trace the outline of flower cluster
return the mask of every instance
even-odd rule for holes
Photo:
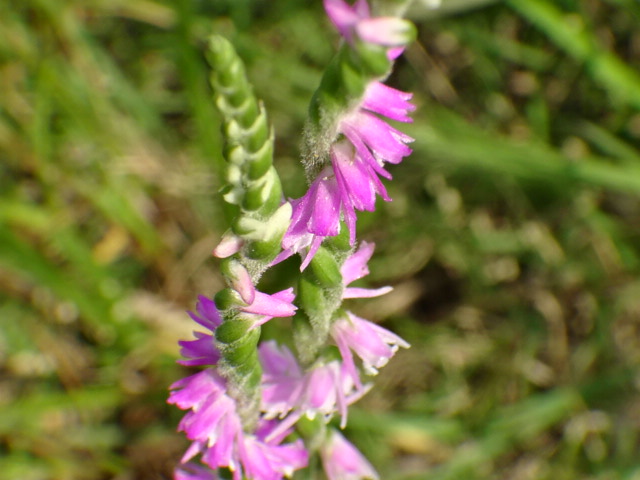
[[[412,151],[408,146],[412,139],[387,123],[385,119],[408,123],[414,106],[409,102],[411,95],[382,84],[393,62],[410,39],[410,24],[396,17],[373,17],[365,0],[350,5],[343,0],[324,0],[325,11],[345,41],[336,63],[345,62],[359,75],[361,86],[345,96],[342,106],[317,118],[314,130],[323,146],[311,154],[321,162],[305,196],[282,204],[279,199],[279,180],[268,155],[271,142],[263,110],[243,81],[222,77],[217,84],[222,93],[217,102],[223,114],[232,117],[223,131],[232,152],[228,157],[231,187],[224,199],[239,206],[239,216],[214,251],[228,286],[212,299],[201,295],[191,317],[203,330],[194,332],[195,339],[181,342],[182,365],[202,370],[173,384],[168,401],[186,412],[178,427],[191,442],[175,474],[175,480],[211,480],[230,477],[236,480],[279,480],[308,465],[310,456],[318,455],[329,480],[378,479],[372,465],[329,422],[336,416],[341,429],[347,425],[348,407],[372,388],[362,375],[375,375],[401,347],[410,347],[401,337],[342,308],[342,300],[375,297],[389,293],[390,287],[370,289],[351,285],[369,274],[368,265],[375,245],[363,241],[356,249],[356,211],[374,211],[377,197],[390,200],[381,178],[391,179],[385,163],[397,164]],[[264,269],[296,253],[302,254],[302,271],[316,258],[310,269],[302,273],[296,293],[292,287],[269,295],[258,290],[255,285]],[[260,340],[260,327],[271,319],[295,316],[297,321],[292,322],[294,350],[274,340]],[[224,42],[215,38],[211,60],[215,70],[240,72],[237,59]],[[349,232],[349,247],[339,251],[320,247],[325,238],[339,235],[343,222]],[[325,94],[335,99],[349,89],[339,82],[322,82],[317,98]],[[299,331],[311,332],[312,339],[309,343]],[[337,84],[338,93],[321,90]],[[241,116],[237,116],[241,105],[250,105]],[[282,220],[289,215],[288,230]]]
[[[354,357],[358,357],[366,373],[373,374],[391,358],[399,346],[409,347],[404,340],[387,330],[347,312],[333,323],[331,335],[341,354],[341,359],[320,358],[312,365],[303,369],[290,349],[273,341],[262,342],[257,351],[262,369],[260,415],[252,433],[245,432],[236,401],[228,394],[228,380],[215,369],[221,357],[215,341],[216,330],[222,323],[221,315],[213,300],[200,295],[195,312],[190,312],[190,317],[207,331],[194,331],[195,340],[180,342],[183,359],[180,363],[187,366],[205,366],[209,368],[172,384],[168,402],[188,411],[178,426],[193,443],[182,458],[183,466],[176,472],[176,479],[203,479],[214,478],[209,470],[187,462],[199,454],[202,462],[212,469],[227,468],[232,472],[234,480],[245,478],[260,480],[280,479],[307,465],[308,453],[301,439],[291,443],[282,443],[302,417],[313,419],[319,416],[327,422],[337,413],[341,418],[340,427],[346,426],[348,406],[363,396],[371,387],[362,383]],[[370,289],[347,287],[352,282],[368,274],[367,263],[373,252],[374,244],[364,243],[343,263],[342,271],[345,284],[343,298],[371,297],[387,293],[391,288]],[[366,461],[360,461],[361,455],[339,434],[329,432],[321,453],[323,461],[332,465],[331,471],[336,471],[340,462],[355,463],[363,471],[373,471]],[[286,308],[278,301],[273,303],[271,309],[260,309],[260,315],[270,318],[283,315]],[[339,458],[338,464],[329,460],[333,454]],[[348,446],[347,450],[335,447],[336,443]],[[329,478],[346,478],[337,474],[332,477],[328,469]],[[287,308],[296,310],[290,300]],[[372,475],[357,478],[377,478]]]
[[[307,267],[325,237],[336,236],[340,231],[342,218],[349,229],[351,245],[355,244],[356,211],[374,211],[377,194],[389,202],[389,196],[379,177],[392,179],[384,163],[398,164],[413,151],[406,145],[414,140],[388,124],[381,116],[401,122],[412,122],[408,114],[416,108],[410,101],[412,95],[385,85],[377,79],[372,79],[366,86],[361,98],[355,99],[349,109],[332,122],[330,134],[333,141],[330,148],[330,163],[320,171],[303,197],[292,201],[293,213],[291,224],[283,239],[283,251],[276,259],[276,263],[295,253],[306,251],[301,270]],[[366,1],[359,0],[351,7],[341,0],[324,0],[325,7],[332,21],[347,42],[361,41],[386,47],[387,57],[394,58],[402,52],[407,34],[404,21],[391,17],[371,18]]]
[[[280,435],[271,435],[277,425],[264,417],[260,418],[254,432],[250,434],[244,431],[242,418],[237,410],[236,401],[227,394],[227,381],[215,368],[220,358],[220,353],[214,342],[216,329],[221,325],[221,317],[213,301],[201,295],[197,305],[197,313],[190,313],[191,318],[205,328],[208,332],[195,332],[196,340],[179,342],[182,347],[183,365],[209,366],[209,368],[172,384],[168,402],[188,411],[178,426],[193,443],[182,458],[182,462],[186,463],[197,454],[201,455],[202,462],[214,470],[223,467],[232,471],[234,480],[240,480],[244,478],[279,479],[306,465],[307,453],[301,441],[282,445],[282,441],[288,432],[285,428]],[[178,471],[175,478],[210,478],[208,470],[204,476],[197,472],[204,472],[201,468],[188,466]],[[269,318],[280,315],[278,304],[268,313]],[[289,309],[296,309],[289,301]]]

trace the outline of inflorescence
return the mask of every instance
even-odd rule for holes
[[[400,348],[410,347],[401,337],[342,308],[343,299],[376,297],[390,292],[390,287],[371,289],[349,286],[366,275],[374,244],[356,241],[357,211],[374,211],[377,197],[391,200],[380,178],[391,179],[385,164],[399,164],[410,152],[411,138],[387,123],[385,119],[410,123],[411,95],[383,84],[397,58],[414,36],[414,26],[401,18],[372,16],[366,0],[358,0],[351,6],[343,0],[324,0],[325,11],[344,40],[333,62],[328,67],[311,103],[303,156],[310,186],[303,197],[284,201],[279,177],[273,165],[273,138],[263,105],[254,97],[241,62],[230,44],[220,36],[211,38],[209,55],[216,104],[222,113],[227,169],[224,200],[238,207],[238,215],[214,252],[228,286],[212,298],[201,296],[191,317],[204,330],[195,332],[195,340],[180,341],[183,366],[205,368],[173,384],[168,402],[187,412],[178,426],[192,442],[174,475],[177,480],[211,480],[221,478],[240,480],[280,480],[307,466],[311,455],[318,455],[329,480],[375,479],[379,477],[368,461],[329,421],[336,416],[342,429],[347,423],[349,406],[372,388],[363,375],[374,375]],[[296,253],[302,257],[298,286],[269,295],[255,288],[265,270]],[[261,341],[260,326],[274,318],[292,317],[294,351],[272,340]]]

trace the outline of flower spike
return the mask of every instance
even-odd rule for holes
[[[383,179],[392,179],[386,164],[399,164],[410,152],[412,139],[386,121],[411,122],[411,95],[384,84],[394,61],[414,35],[412,24],[397,17],[373,16],[366,0],[323,0],[327,15],[344,40],[312,100],[305,132],[304,162],[310,186],[303,197],[284,202],[279,178],[272,162],[274,141],[263,104],[255,98],[241,62],[230,43],[217,35],[210,39],[208,58],[213,70],[211,81],[217,106],[223,118],[224,157],[226,161],[224,200],[234,206],[238,214],[212,254],[220,260],[220,269],[227,286],[212,298],[200,296],[191,317],[201,328],[194,332],[195,339],[180,342],[183,366],[205,368],[171,385],[168,402],[185,411],[179,426],[191,443],[174,474],[176,480],[280,480],[307,466],[311,454],[319,455],[329,480],[379,479],[377,473],[351,443],[327,425],[337,415],[342,429],[347,425],[348,407],[368,392],[372,384],[362,384],[361,373],[375,374],[407,342],[391,332],[341,308],[343,300],[376,297],[391,291],[391,286],[371,289],[351,285],[369,273],[368,264],[375,246],[364,241],[356,248],[357,211],[374,211],[377,197],[390,201]],[[298,286],[270,294],[260,291],[258,281],[267,268],[298,252],[302,257]],[[284,345],[261,340],[261,326],[269,321],[290,316],[296,355]],[[197,456],[201,464],[191,463]]]
[[[348,44],[336,58],[332,68],[326,72],[311,108],[311,119],[307,127],[307,169],[315,173],[308,192],[299,199],[290,201],[293,208],[292,221],[282,241],[283,252],[276,257],[274,264],[296,253],[303,255],[301,270],[306,268],[325,238],[339,235],[342,219],[348,228],[351,246],[355,243],[356,211],[373,211],[377,195],[387,201],[391,200],[379,176],[390,179],[391,175],[385,169],[385,163],[397,164],[412,151],[408,146],[414,139],[387,124],[383,117],[402,122],[411,122],[409,115],[415,108],[410,102],[411,94],[397,90],[382,83],[400,50],[414,37],[412,24],[394,17],[371,17],[367,2],[359,1],[350,6],[343,0],[325,0],[324,4],[328,15]],[[372,47],[373,51],[360,48],[360,44]],[[336,104],[336,99],[344,98],[344,105]]]

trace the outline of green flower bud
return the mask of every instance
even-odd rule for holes
[[[226,348],[223,348],[223,353],[225,361],[230,365],[235,367],[244,364],[251,363],[252,358],[256,353],[257,344],[260,337],[260,328],[254,328],[254,329],[246,331],[239,339],[235,341]],[[226,322],[222,325],[230,324],[236,322]],[[231,332],[236,333],[241,332],[241,328],[238,328],[238,332]],[[228,335],[230,332],[226,332],[222,335]],[[220,341],[217,334],[216,338]]]
[[[325,248],[321,246],[317,251],[310,264],[313,273],[321,285],[325,287],[334,287],[342,285],[342,275],[338,264],[334,256]]]
[[[327,301],[324,295],[324,289],[311,279],[308,274],[304,274],[300,280],[298,287],[297,300],[300,304],[301,308],[307,313],[309,317],[323,316],[327,309]]]
[[[254,181],[259,179],[268,172],[272,165],[273,149],[273,134],[270,134],[269,141],[265,141],[263,145],[260,148],[250,155],[247,172],[250,181]]]
[[[243,319],[227,319],[216,329],[215,334],[216,340],[222,344],[231,345],[233,344],[243,337],[253,325],[253,322],[247,319]],[[230,353],[225,350],[225,357]],[[216,305],[218,301],[218,298],[216,294]]]
[[[218,309],[222,311],[236,308],[246,306],[246,304],[235,290],[228,288],[226,288],[217,293],[214,300],[216,305]]]

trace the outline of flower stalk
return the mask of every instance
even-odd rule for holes
[[[237,480],[279,480],[308,465],[310,458],[319,458],[329,480],[379,478],[370,463],[327,422],[337,416],[340,428],[347,426],[348,407],[372,388],[362,375],[375,375],[400,348],[410,346],[403,339],[383,328],[352,314],[342,306],[344,300],[380,296],[392,288],[367,289],[350,285],[367,275],[374,244],[356,241],[356,211],[374,211],[377,197],[390,200],[381,179],[392,179],[385,164],[397,164],[410,153],[411,138],[388,124],[385,119],[410,122],[411,95],[383,85],[396,59],[415,34],[412,24],[394,16],[373,17],[365,0],[358,0],[352,5],[342,0],[324,0],[325,10],[344,42],[326,71],[310,105],[302,161],[310,183],[308,192],[301,198],[284,201],[281,182],[273,165],[274,134],[269,126],[264,106],[254,97],[242,63],[230,43],[218,35],[211,38],[207,57],[211,65],[214,100],[223,117],[224,156],[227,166],[222,196],[238,213],[214,251],[227,285],[211,299],[201,296],[192,319],[206,331],[196,331],[194,340],[180,342],[183,365],[205,369],[174,384],[168,401],[187,411],[179,427],[192,442],[174,476],[179,480],[209,480],[222,477]],[[301,256],[301,272],[297,287],[267,295],[256,288],[263,271],[297,253]],[[261,339],[261,325],[273,319],[292,317],[294,354],[287,346]],[[205,468],[190,462],[197,455]]]

